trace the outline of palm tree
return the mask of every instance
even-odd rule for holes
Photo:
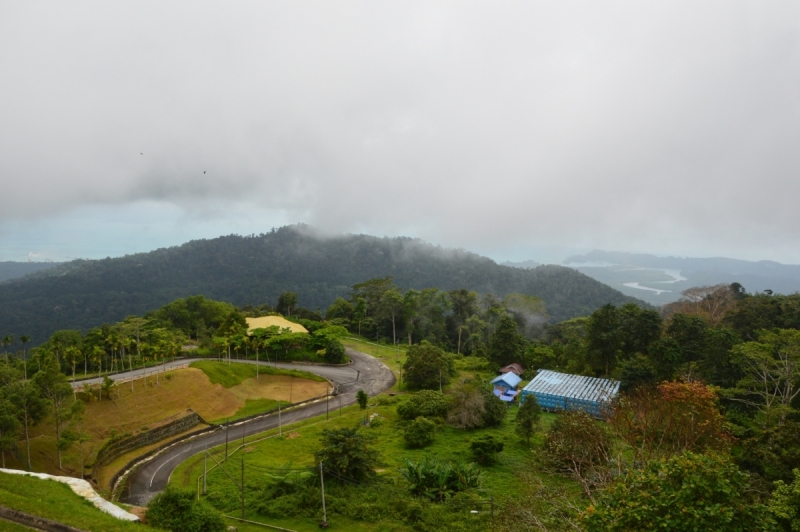
[[[24,372],[24,377],[27,381],[27,356],[26,345],[30,340],[30,336],[24,335],[20,335],[19,339],[23,346],[23,350]]]
[[[13,344],[14,340],[14,339],[13,335],[7,335],[2,339],[2,343],[4,347],[5,355],[6,366],[8,366],[9,362],[8,351],[8,347]]]
[[[74,386],[76,365],[81,355],[81,351],[78,347],[73,345],[66,348],[65,351],[65,356],[72,366],[72,372],[73,390],[74,400],[77,400],[77,391]]]

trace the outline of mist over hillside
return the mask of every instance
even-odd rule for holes
[[[22,262],[7,261],[3,262],[0,262],[0,282],[6,281],[12,279],[18,278],[44,270],[52,268],[58,265],[58,263],[46,262]]]
[[[0,318],[5,334],[30,334],[36,343],[55,330],[67,328],[84,329],[152,310],[178,298],[198,294],[237,305],[274,303],[283,291],[297,292],[300,306],[323,310],[339,296],[347,297],[353,284],[375,277],[393,276],[396,284],[403,289],[436,287],[445,290],[464,287],[482,294],[521,293],[541,297],[552,322],[587,314],[607,303],[641,302],[571,269],[559,266],[542,266],[532,269],[519,269],[499,265],[490,259],[464,250],[445,249],[410,238],[381,238],[365,235],[321,236],[307,226],[288,226],[263,235],[241,236],[231,235],[113,259],[68,262],[26,278],[0,284]]]

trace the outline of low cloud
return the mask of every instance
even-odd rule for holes
[[[409,234],[451,246],[522,259],[532,246],[592,247],[673,254],[722,255],[800,262],[800,252],[789,249],[799,236],[800,157],[800,6],[795,3],[708,2],[704,3],[429,3],[144,3],[10,4],[0,10],[0,62],[5,66],[0,99],[0,174],[4,195],[0,221],[40,220],[81,208],[159,202],[223,218],[280,212],[282,217],[307,222],[327,231]]]

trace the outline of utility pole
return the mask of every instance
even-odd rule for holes
[[[325,501],[324,484],[323,462],[320,460],[320,471],[321,489],[322,497],[323,517],[323,521],[320,526],[327,528],[328,523],[327,522],[327,517]]]
[[[246,428],[246,422],[244,422],[242,426],[243,433],[242,438],[242,451],[244,451],[245,442]]]
[[[244,480],[244,459],[242,454],[241,469],[241,493],[242,515],[243,520],[245,516],[245,503]]]
[[[330,394],[328,389],[326,392],[326,421],[329,420],[329,398]]]
[[[227,462],[228,454],[228,449],[229,429],[229,418],[227,418],[226,421],[226,427],[225,431],[226,435],[225,450],[225,462]]]
[[[342,401],[341,396],[340,394],[338,398],[339,402],[339,412],[341,418],[342,412]]]
[[[293,381],[293,377],[294,376],[290,375],[290,404],[292,404],[292,397]]]
[[[280,399],[278,402],[279,424],[279,437],[282,436],[281,419],[281,414],[280,403]]]
[[[205,448],[204,459],[204,465],[203,486],[203,495],[207,495],[207,459],[208,455],[207,444]]]

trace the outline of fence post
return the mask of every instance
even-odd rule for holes
[[[207,495],[207,461],[208,453],[207,446],[206,444],[204,455],[204,464],[203,485],[203,495]]]

